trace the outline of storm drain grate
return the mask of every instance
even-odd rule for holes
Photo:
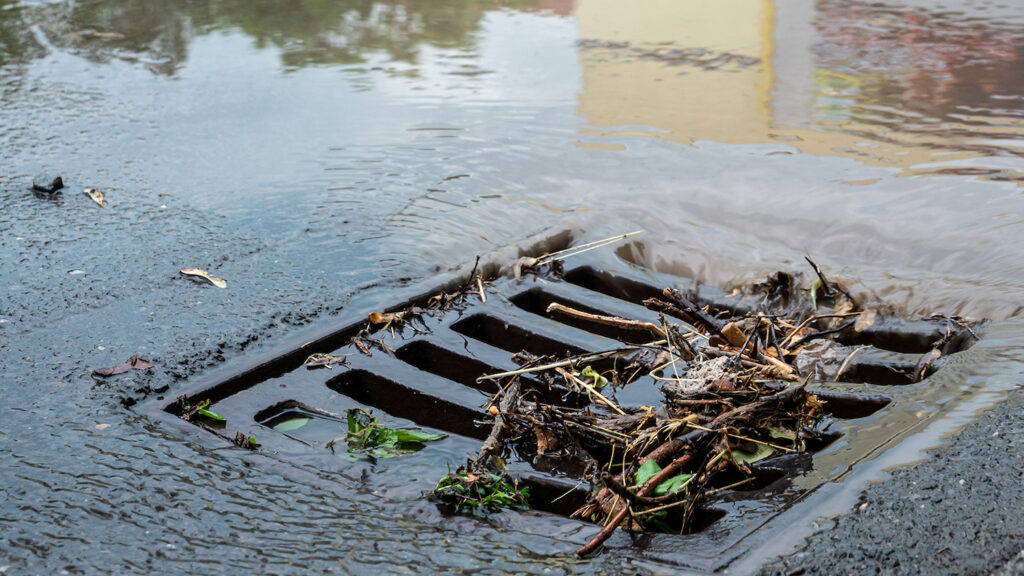
[[[486,303],[470,291],[461,305],[436,316],[424,315],[398,332],[385,327],[372,335],[386,346],[370,346],[368,356],[347,340],[366,325],[365,316],[327,337],[273,359],[248,372],[194,389],[188,396],[193,403],[210,398],[213,409],[230,423],[222,433],[239,431],[260,441],[262,453],[295,465],[342,472],[358,464],[334,457],[328,444],[345,427],[344,416],[349,408],[369,408],[382,420],[452,435],[416,455],[422,478],[418,484],[393,491],[398,497],[415,497],[476,449],[492,425],[484,407],[496,390],[494,381],[477,382],[477,376],[520,368],[511,357],[518,352],[559,356],[607,350],[648,337],[545,312],[555,302],[589,313],[658,322],[658,315],[639,303],[647,297],[660,297],[665,285],[686,289],[691,282],[647,271],[625,261],[576,258],[561,277],[498,278],[488,285]],[[755,480],[715,495],[699,510],[688,535],[643,534],[636,553],[706,571],[720,569],[741,552],[750,536],[828,481],[834,481],[898,433],[884,428],[903,391],[928,385],[930,376],[919,382],[922,368],[929,376],[942,365],[921,362],[937,342],[943,342],[942,359],[971,347],[977,338],[971,329],[942,319],[910,320],[879,317],[866,331],[845,331],[840,341],[860,348],[843,369],[839,382],[814,382],[811,387],[824,404],[826,433],[804,453],[781,455],[751,466]],[[530,487],[542,511],[566,516],[586,500],[592,486],[583,478],[584,464],[576,459],[512,453],[508,469]],[[622,408],[659,405],[661,397],[654,379],[645,376],[616,392],[615,399]],[[698,305],[740,312],[753,309],[757,302],[703,286],[696,297]],[[553,389],[526,375],[521,383],[545,402],[584,406],[588,398]],[[148,410],[154,418],[181,424],[178,402],[159,398]],[[314,370],[300,364],[313,351],[344,357],[349,364]],[[299,429],[279,431],[273,427],[298,418],[309,419]],[[725,475],[715,481],[724,487],[736,480]],[[221,442],[214,434],[205,434],[206,440]]]

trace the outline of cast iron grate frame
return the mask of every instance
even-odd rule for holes
[[[407,330],[386,341],[396,349],[394,357],[378,350],[369,358],[344,343],[366,325],[364,315],[308,346],[278,354],[243,373],[198,385],[186,394],[193,402],[208,398],[231,423],[246,422],[243,430],[259,436],[276,462],[288,463],[292,455],[301,454],[306,465],[317,448],[297,449],[295,438],[274,432],[264,426],[291,409],[332,419],[343,413],[336,397],[346,397],[378,412],[475,441],[485,436],[489,426],[482,408],[490,394],[485,385],[474,381],[477,375],[517,368],[510,356],[521,348],[544,354],[606,350],[617,345],[608,329],[548,318],[541,313],[548,303],[557,301],[588,312],[656,321],[656,314],[637,304],[644,298],[660,294],[660,286],[688,287],[689,281],[652,272],[621,260],[606,261],[583,257],[568,265],[564,279],[528,276],[520,282],[502,277],[489,284],[486,304],[470,292],[464,304],[440,316],[424,318],[425,334]],[[793,484],[814,468],[815,454],[778,456],[753,467],[757,481],[722,493],[709,502],[694,534],[685,535],[699,554],[679,554],[679,535],[648,534],[632,535],[638,554],[704,571],[721,569],[746,548],[744,542],[785,509],[807,498],[816,488]],[[928,385],[928,378],[915,384],[908,376],[919,357],[943,334],[944,321],[884,319],[846,344],[875,345],[876,355],[860,355],[865,370],[851,369],[847,378],[869,382],[816,383],[814,392],[824,399],[830,420],[847,424],[812,452],[846,450],[850,466],[879,448],[878,444],[850,449],[858,425],[878,421],[904,389]],[[553,458],[524,456],[513,461],[510,470],[534,488],[537,495],[570,493],[560,504],[544,511],[564,515],[583,499],[590,486],[578,478],[579,464]],[[352,353],[350,367],[308,371],[300,362],[311,352]],[[141,406],[149,416],[180,428],[197,428],[177,418],[177,403],[161,397]],[[750,310],[748,302],[704,286],[696,296],[698,304],[739,311]],[[557,393],[527,377],[524,382],[547,401],[579,405],[586,400]],[[962,351],[975,344],[975,333],[962,330],[946,342],[943,357]],[[654,398],[647,392],[636,395],[621,390],[619,404],[632,407]],[[437,292],[431,290],[389,308],[396,311]],[[198,432],[205,443],[220,441],[212,433]]]

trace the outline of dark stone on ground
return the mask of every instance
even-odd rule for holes
[[[64,187],[61,176],[50,173],[41,173],[34,178],[32,186],[35,191],[46,193],[53,193]]]
[[[1024,464],[1024,390],[1017,388],[1001,404],[957,435],[950,446],[937,450],[920,466],[897,469],[889,480],[866,489],[854,511],[838,518],[832,525],[811,536],[803,549],[792,555],[776,559],[763,567],[761,575],[934,574],[990,574],[1002,570],[1014,575],[1022,566],[1019,555],[1024,547]]]

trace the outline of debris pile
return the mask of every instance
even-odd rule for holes
[[[800,291],[794,278],[783,271],[752,288],[764,296],[756,310],[743,312],[699,306],[676,288],[665,288],[660,298],[649,298],[642,303],[658,314],[659,322],[593,314],[556,302],[547,306],[548,315],[616,327],[624,332],[646,332],[651,341],[596,353],[560,356],[536,356],[523,351],[513,356],[521,369],[480,377],[500,385],[487,410],[494,418],[492,431],[475,457],[440,482],[433,496],[456,507],[498,507],[485,496],[517,485],[506,471],[502,455],[529,459],[533,454],[575,463],[594,487],[586,501],[571,514],[604,527],[577,555],[593,553],[617,529],[683,533],[691,531],[708,496],[753,483],[757,477],[750,464],[778,455],[802,452],[822,443],[823,403],[805,387],[824,361],[832,362],[838,350],[847,350],[847,363],[858,349],[839,346],[835,339],[847,331],[868,329],[876,314],[859,310],[849,294],[814,268],[818,276],[809,293]],[[615,391],[644,377],[655,380],[663,397],[659,406],[622,407],[615,402]],[[561,401],[545,401],[535,392],[537,383],[562,393]],[[828,313],[815,314],[822,302],[828,302]],[[822,343],[830,344],[831,355],[821,355]]]

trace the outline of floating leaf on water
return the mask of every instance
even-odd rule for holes
[[[126,373],[132,370],[147,370],[154,367],[136,354],[124,364],[112,367],[95,369],[93,371],[94,374],[104,377]]]
[[[419,430],[397,429],[398,442],[424,442],[440,440],[446,437],[446,434],[429,434]]]
[[[180,273],[191,276],[199,277],[205,279],[218,288],[226,289],[227,285],[226,281],[223,279],[213,277],[207,271],[197,268],[180,269]]]
[[[774,449],[768,446],[758,443],[756,452],[752,453],[739,450],[732,450],[732,456],[737,464],[749,464],[757,462],[769,457],[774,453]]]
[[[311,419],[307,417],[301,417],[299,418],[293,418],[279,423],[273,426],[273,429],[280,432],[290,432],[298,429],[306,425]]]
[[[348,411],[347,416],[348,433],[346,439],[350,450],[360,450],[371,456],[378,457],[392,457],[404,453],[409,453],[421,450],[424,442],[439,440],[447,436],[443,434],[431,434],[419,430],[405,429],[395,429],[380,425],[378,419],[373,417],[367,410],[356,408]]]
[[[105,201],[103,193],[97,189],[93,188],[86,188],[83,193],[95,202],[101,207],[105,207]]]

